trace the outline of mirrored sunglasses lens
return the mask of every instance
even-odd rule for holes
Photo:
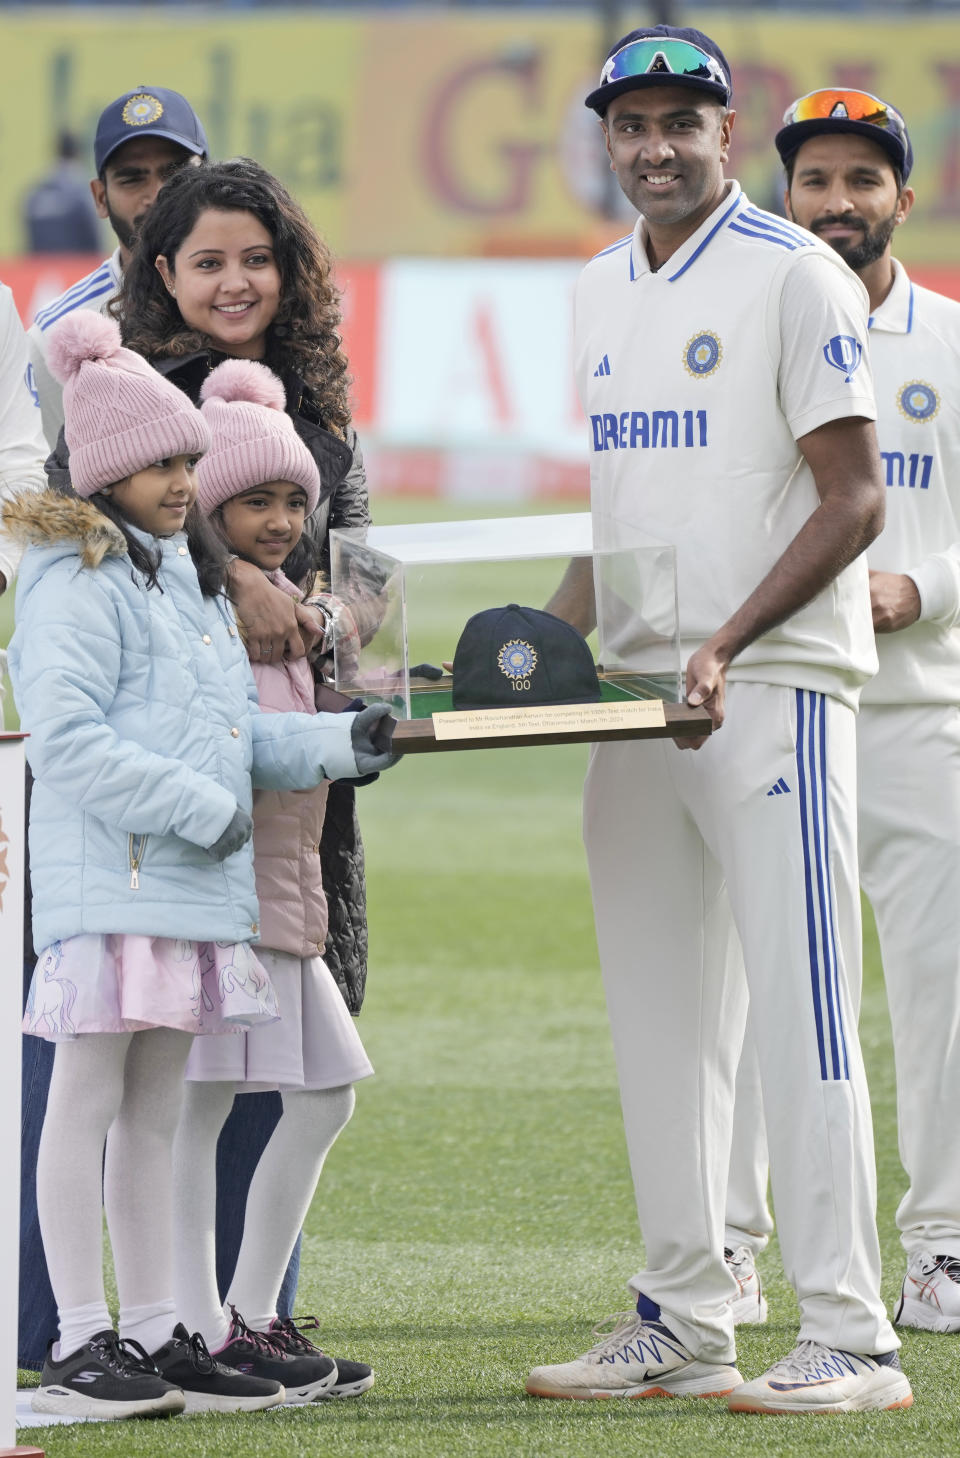
[[[703,51],[689,43],[654,40],[641,40],[624,47],[609,63],[608,81],[649,74],[659,69],[665,70],[668,74],[683,75],[704,79],[721,79],[719,65]]]
[[[823,90],[803,98],[794,105],[789,116],[789,122],[833,119],[859,121],[898,131],[903,127],[895,113],[877,98],[867,93],[851,91]]]

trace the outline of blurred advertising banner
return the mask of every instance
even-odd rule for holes
[[[361,435],[373,495],[410,494],[471,499],[584,498],[588,495],[587,428],[573,387],[572,300],[581,259],[400,259],[385,263],[340,265],[337,276],[343,292],[343,335],[353,381],[353,419]],[[0,259],[0,279],[11,287],[23,321],[29,325],[35,311],[91,269],[91,259],[83,257]],[[911,268],[916,280],[960,299],[960,270]]]
[[[363,263],[338,267],[338,281],[343,292],[343,336],[352,376],[353,419],[361,434],[373,493],[508,498],[582,496],[587,494],[586,429],[572,383],[572,296],[580,260],[398,260],[382,265]],[[86,256],[0,259],[0,279],[11,287],[23,322],[28,326],[38,310],[90,270],[93,262]]]
[[[0,172],[0,253],[13,254],[23,247],[22,205],[28,189],[50,169],[56,135],[65,127],[79,136],[88,160],[97,114],[111,98],[141,83],[175,87],[188,96],[206,123],[214,157],[249,154],[283,177],[342,258],[375,260],[397,256],[586,256],[625,230],[626,210],[609,175],[596,118],[581,105],[610,41],[596,11],[533,12],[517,6],[452,14],[450,10],[231,10],[228,16],[194,7],[4,10],[0,26],[7,68],[0,103],[5,165]],[[845,20],[825,14],[791,17],[744,8],[710,13],[709,28],[732,60],[738,117],[731,166],[757,204],[771,206],[781,193],[781,175],[771,140],[789,100],[817,86],[846,83],[878,92],[904,111],[915,143],[918,204],[900,245],[906,263],[951,264],[960,209],[960,36],[955,20],[910,13],[899,19]]]

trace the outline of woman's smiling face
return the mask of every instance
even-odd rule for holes
[[[202,213],[172,260],[161,255],[155,263],[176,302],[185,324],[209,337],[221,352],[233,356],[262,360],[266,352],[266,334],[281,304],[282,282],[270,233],[252,212],[208,210]]]

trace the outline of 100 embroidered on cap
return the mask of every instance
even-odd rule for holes
[[[502,708],[523,705],[577,704],[600,701],[601,691],[591,651],[581,634],[565,621],[543,610],[511,604],[479,612],[469,619],[459,639],[454,658],[452,700],[454,709]]]

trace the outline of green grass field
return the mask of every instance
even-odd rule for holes
[[[522,1383],[531,1364],[568,1358],[589,1345],[591,1325],[628,1304],[623,1281],[642,1261],[599,978],[579,826],[579,797],[587,752],[576,746],[412,757],[360,794],[368,863],[372,955],[368,996],[360,1027],[378,1076],[359,1087],[356,1116],[331,1155],[308,1221],[299,1310],[318,1313],[327,1349],[374,1363],[378,1385],[362,1399],[253,1417],[88,1425],[21,1432],[51,1455],[255,1458],[286,1454],[328,1458],[698,1458],[702,1455],[942,1455],[960,1453],[955,1396],[956,1338],[915,1333],[905,1336],[903,1358],[917,1396],[910,1412],[821,1419],[732,1417],[721,1402],[695,1400],[591,1403],[544,1402],[525,1397]],[[872,924],[869,928],[863,1029],[876,1114],[885,1299],[894,1302],[903,1268],[892,1216],[905,1184],[897,1155],[889,1032]],[[792,1347],[798,1314],[774,1245],[760,1259],[770,1304],[769,1325],[740,1331],[739,1366],[751,1377]]]

